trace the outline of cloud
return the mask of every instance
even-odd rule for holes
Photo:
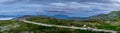
[[[1,0],[0,3],[0,14],[24,14],[22,15],[27,14],[32,14],[30,15],[37,14],[47,14],[51,15],[60,14],[65,14],[71,16],[81,17],[85,17],[99,14],[104,13],[108,13],[115,10],[119,10],[120,8],[119,4],[120,6],[120,0]]]
[[[62,10],[61,12],[65,11],[62,9],[66,9],[69,10],[65,13],[72,13],[69,15],[73,15],[71,14],[79,16],[80,15],[86,15],[87,16],[92,15],[90,16],[99,14],[104,13],[108,13],[115,10],[119,10],[120,8],[119,4],[120,6],[120,2],[118,1],[117,1],[113,0],[115,1],[111,0],[109,1],[99,1],[101,2],[94,1],[90,1],[87,3],[83,3],[75,2],[61,3],[51,3],[49,4],[54,6],[52,7],[56,6],[58,7],[54,8],[51,9],[56,11],[57,9],[57,11]],[[104,4],[104,2],[105,2],[105,3]],[[72,10],[71,11],[71,9],[72,9]]]
[[[2,2],[7,2],[16,1],[14,0],[0,0],[0,4]]]

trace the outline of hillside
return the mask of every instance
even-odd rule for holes
[[[66,19],[68,20],[64,19],[60,19],[48,17],[32,17],[27,19],[27,20],[36,22],[41,23],[50,24],[54,25],[58,25],[71,26],[84,27],[89,28],[87,27],[92,28],[103,29],[112,30],[119,31],[120,33],[120,23],[119,25],[120,21],[120,11],[113,11],[113,12],[106,14],[102,14],[94,16],[92,16],[85,20],[77,20],[79,19],[74,20],[70,20]],[[87,26],[84,26],[85,25]]]
[[[113,11],[113,12],[106,14],[101,14],[89,17],[89,19],[87,20],[94,19],[105,21],[119,21],[120,19],[120,11]]]
[[[0,33],[111,33],[109,32],[100,32],[88,30],[84,30],[74,29],[65,28],[53,27],[55,26],[52,27],[42,26],[29,23],[26,23],[22,21],[14,20],[8,20],[4,21],[0,21]]]
[[[69,26],[73,26],[86,28],[90,28],[99,29],[112,30],[120,32],[120,23],[119,25],[120,21],[120,11],[113,11],[113,12],[106,14],[101,14],[94,16],[92,16],[88,18],[72,17],[67,18],[69,17],[65,15],[60,15],[50,16],[40,15],[34,16],[30,15],[26,15],[22,17],[15,18],[14,20],[25,19],[27,19],[29,21],[33,21],[34,22],[48,24],[52,25],[56,25]],[[63,17],[67,19],[60,19],[58,18],[62,18]],[[86,20],[81,20],[81,19],[85,19]],[[78,30],[78,32],[79,32],[79,31]]]

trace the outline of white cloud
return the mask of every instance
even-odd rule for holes
[[[16,0],[0,0],[0,2],[9,2],[14,1]]]
[[[66,6],[66,4],[62,3],[50,3],[50,5],[59,6]]]
[[[89,2],[88,3],[79,3],[79,2],[68,2],[68,3],[60,3],[58,4],[58,3],[51,3],[54,4],[55,6],[58,6],[59,8],[55,9],[55,10],[63,10],[63,9],[68,9],[69,8],[69,9],[74,9],[70,11],[67,11],[68,13],[76,14],[76,15],[78,14],[79,16],[80,14],[84,14],[85,15],[85,14],[88,15],[89,13],[88,14],[84,13],[84,12],[90,12],[92,15],[93,13],[100,14],[100,13],[108,13],[115,10],[119,10],[120,9],[120,2],[118,2],[119,0],[117,0],[115,1],[115,0],[110,1],[109,3],[97,3],[97,2],[95,3],[95,2],[91,2],[89,3]],[[94,10],[94,9],[98,9],[98,10]],[[61,7],[61,5],[63,6]],[[54,7],[53,5],[52,7]],[[76,13],[78,13],[76,14]],[[61,8],[62,8],[62,9]],[[53,10],[54,10],[54,9]],[[83,12],[83,13],[82,13]]]
[[[117,3],[115,2],[120,2],[120,0],[109,0],[109,1],[114,2]]]
[[[2,10],[0,10],[0,12],[24,12],[27,13],[27,12],[41,12],[42,13],[43,12],[44,13],[44,12],[47,13],[46,10],[50,11],[50,10],[53,10],[53,11],[59,11],[59,12],[68,12],[63,14],[71,13],[70,15],[74,14],[79,16],[79,15],[83,15],[84,14],[84,15],[93,14],[93,13],[107,13],[107,12],[110,12],[114,10],[119,10],[120,9],[120,0],[108,0],[108,1],[104,1],[103,3],[102,2],[97,2],[97,1],[96,2],[94,1],[94,2],[92,2],[93,0],[91,2],[89,2],[90,0],[86,1],[84,4],[83,2],[76,2],[74,1],[73,2],[71,1],[71,2],[50,2],[48,1],[49,3],[46,2],[48,4],[40,3],[40,4],[37,4],[37,3],[28,3],[24,1],[25,3],[15,3],[15,4],[7,4],[7,5],[3,5],[3,4],[0,5],[0,9],[4,9],[3,11]],[[14,0],[0,0],[0,3],[2,3],[2,2],[10,2],[10,1],[14,1]],[[104,2],[108,2],[108,3],[104,3]],[[16,9],[20,9],[20,10],[16,10]],[[12,9],[12,10],[9,10],[9,9]],[[21,10],[22,8],[23,10]],[[95,9],[97,9],[96,11]],[[100,0],[99,0],[100,1]],[[101,0],[102,1],[102,0]],[[31,1],[32,2],[32,1]],[[14,2],[13,2],[14,3]],[[49,13],[49,12],[48,12]]]

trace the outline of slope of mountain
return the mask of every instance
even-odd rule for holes
[[[106,21],[115,21],[120,20],[120,11],[113,11],[113,12],[106,14],[101,14],[94,16],[89,17],[89,19],[94,19]]]

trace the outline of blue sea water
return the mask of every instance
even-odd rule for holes
[[[10,20],[14,18],[21,17],[23,15],[0,15],[0,20]]]
[[[14,18],[15,17],[11,17],[7,18],[0,18],[0,20],[10,20]]]

